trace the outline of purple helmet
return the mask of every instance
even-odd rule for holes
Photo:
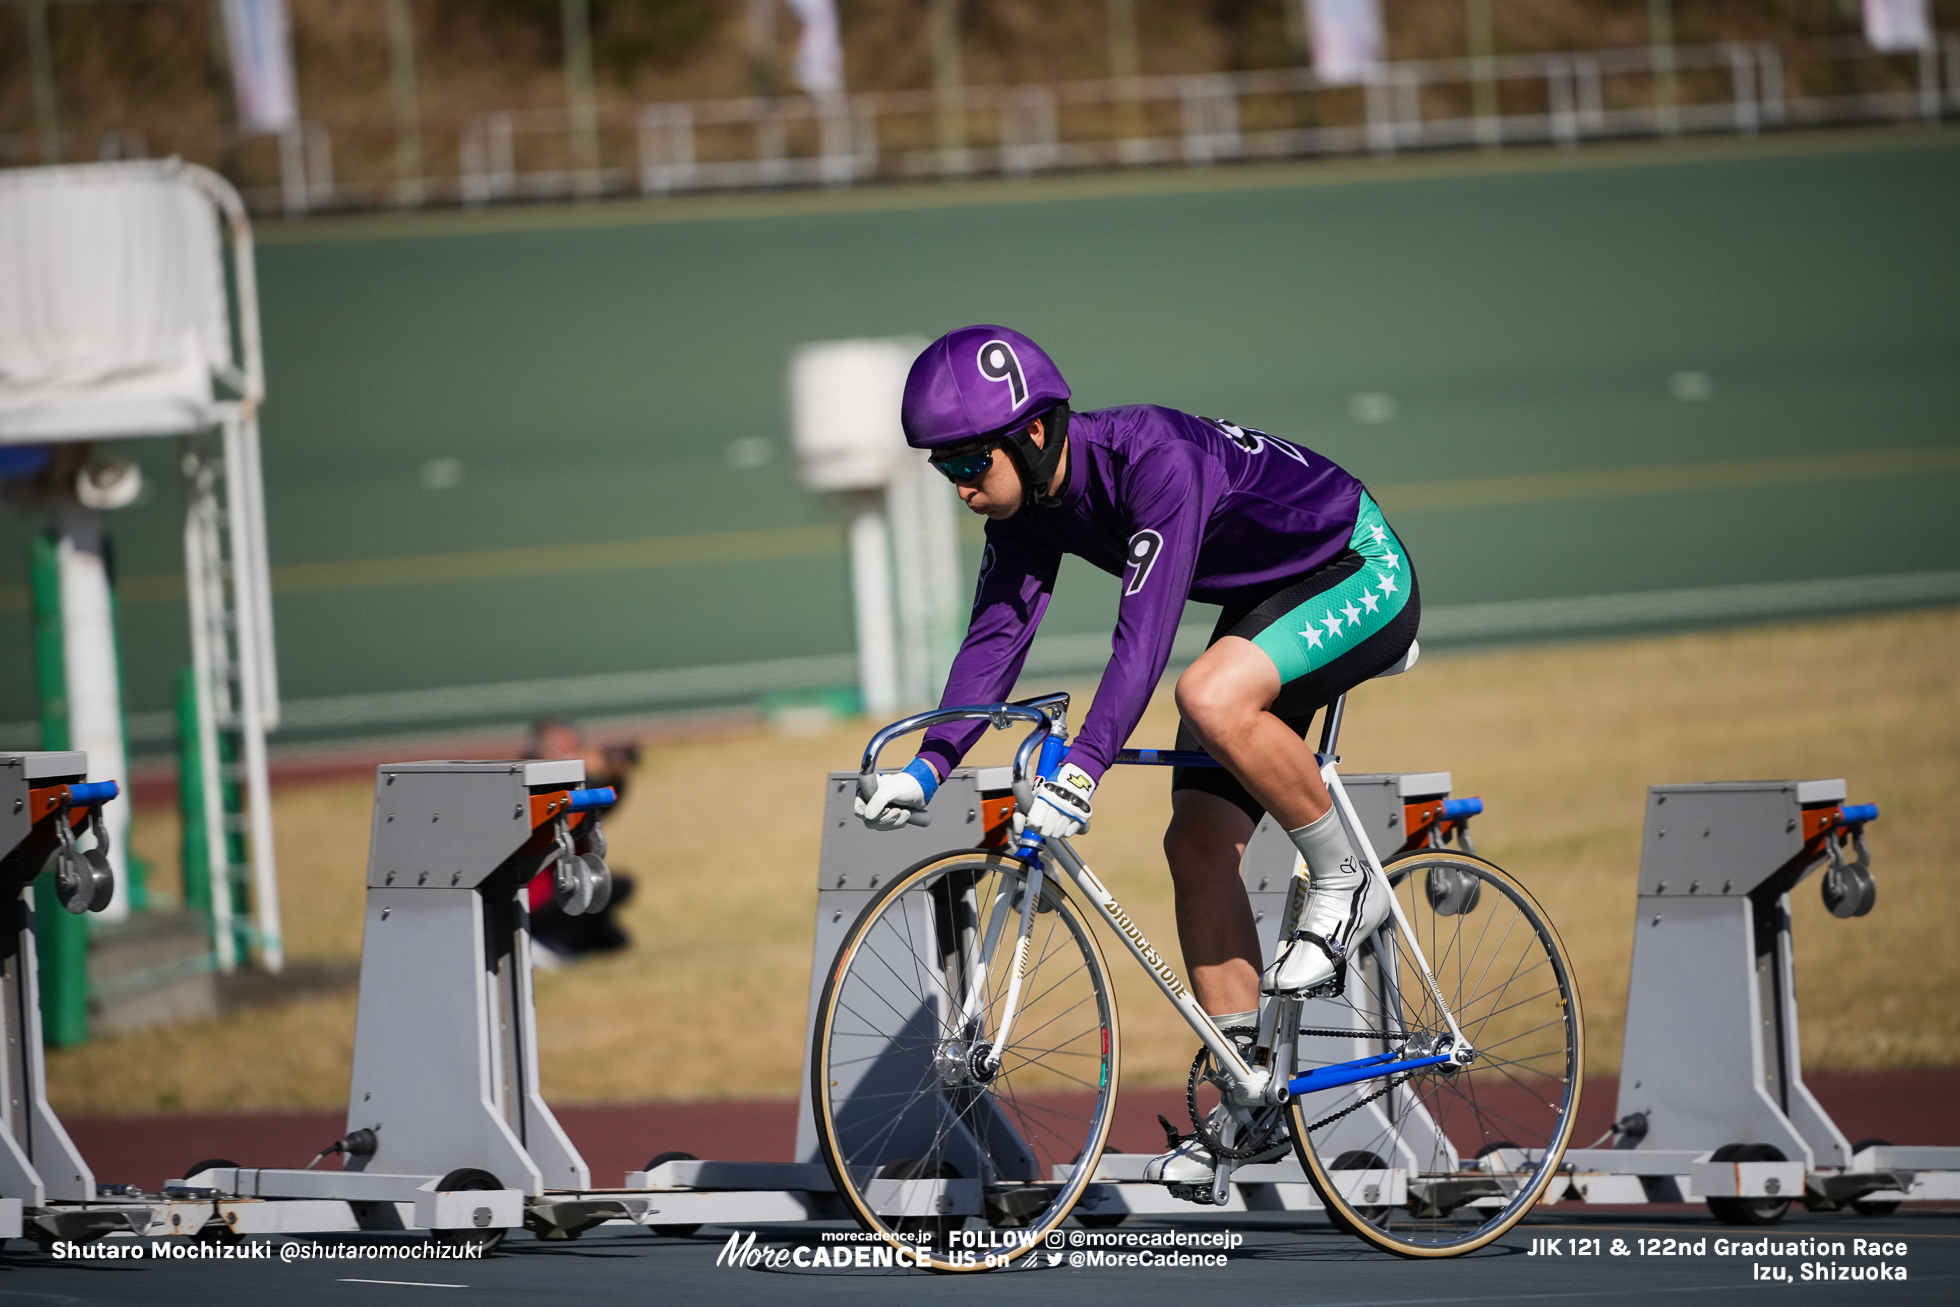
[[[1003,327],[985,324],[960,328],[935,340],[912,364],[904,390],[900,417],[909,446],[929,450],[1003,432],[1019,427],[1070,398],[1071,392],[1058,369],[1041,347],[1021,333]]]

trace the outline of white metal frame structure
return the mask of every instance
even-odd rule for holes
[[[253,886],[253,931],[261,965],[274,972],[284,964],[264,735],[278,724],[279,709],[257,416],[264,390],[251,226],[242,199],[230,183],[207,169],[173,159],[16,170],[0,174],[0,230],[18,261],[0,269],[0,296],[35,302],[11,321],[28,324],[14,341],[0,340],[0,354],[46,364],[9,371],[0,356],[0,444],[24,445],[155,437],[179,437],[185,481],[185,566],[198,705],[198,743],[218,965],[227,972],[236,966],[230,836],[242,823],[245,869]],[[145,339],[129,358],[86,360],[88,331],[104,325]],[[243,813],[233,820],[224,811],[223,784],[233,778],[242,786]],[[126,296],[114,303],[82,302],[111,282]],[[147,300],[127,299],[132,287],[158,290]],[[109,277],[104,268],[154,275]],[[232,764],[223,763],[225,736],[232,748]]]

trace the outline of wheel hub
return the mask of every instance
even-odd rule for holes
[[[993,1063],[993,1051],[990,1043],[983,1040],[968,1044],[959,1040],[948,1040],[941,1043],[934,1055],[934,1070],[941,1082],[949,1087],[964,1087],[989,1084],[999,1075],[999,1067]]]

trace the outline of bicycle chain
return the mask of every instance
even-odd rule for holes
[[[1315,1131],[1332,1124],[1392,1091],[1401,1085],[1414,1078],[1414,1073],[1406,1073],[1398,1077],[1394,1077],[1381,1089],[1361,1099],[1341,1110],[1306,1127],[1305,1132],[1309,1135]]]
[[[1249,1143],[1226,1146],[1199,1112],[1196,1097],[1197,1089],[1204,1076],[1209,1050],[1201,1047],[1187,1079],[1187,1109],[1194,1127],[1194,1136],[1214,1157],[1236,1161],[1251,1157],[1270,1148],[1273,1137],[1284,1124],[1284,1112],[1273,1111],[1271,1124]],[[1222,1029],[1220,1033],[1230,1038],[1238,1035],[1257,1036],[1256,1028],[1240,1026]]]

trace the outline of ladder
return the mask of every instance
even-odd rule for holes
[[[179,716],[188,718],[181,773],[187,823],[202,815],[214,949],[220,970],[230,972],[255,947],[261,967],[277,973],[284,963],[265,736],[278,725],[279,713],[257,414],[264,392],[251,231],[241,200],[228,184],[199,168],[184,172],[210,198],[225,222],[237,334],[235,362],[215,378],[231,394],[215,403],[216,426],[181,439],[186,511],[184,543],[195,707]],[[251,908],[249,923],[242,909],[248,892]]]

